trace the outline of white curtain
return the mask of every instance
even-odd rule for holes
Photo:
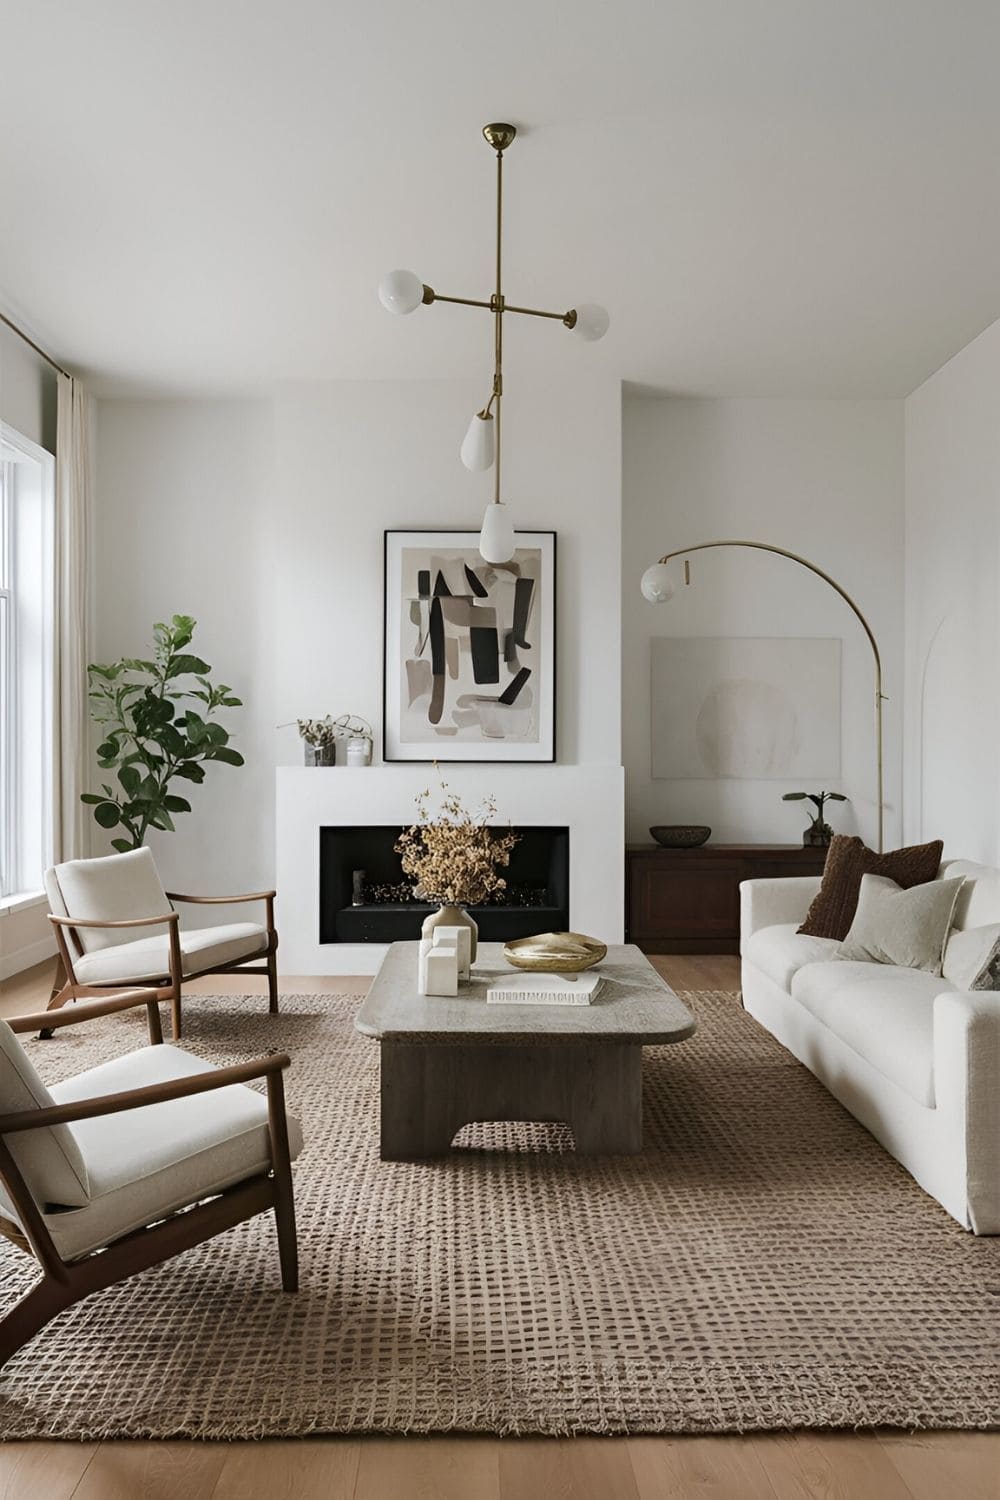
[[[55,593],[54,608],[53,736],[53,851],[56,862],[87,855],[89,824],[79,795],[86,790],[89,770],[88,696],[87,671],[90,640],[89,559],[92,405],[78,379],[58,375],[54,534]]]

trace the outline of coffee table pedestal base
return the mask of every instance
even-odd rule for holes
[[[529,1044],[494,1042],[483,1044],[396,1041],[381,1039],[381,1159],[402,1160],[442,1155],[449,1150],[455,1135],[467,1123],[506,1120],[564,1122],[572,1128],[578,1154],[636,1154],[642,1150],[642,1045],[609,1041]]]

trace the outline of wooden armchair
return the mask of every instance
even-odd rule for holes
[[[161,1045],[157,990],[144,989],[79,1005],[61,1013],[23,1016],[0,1026],[0,1233],[39,1260],[43,1277],[0,1322],[0,1366],[61,1310],[87,1296],[161,1262],[261,1212],[274,1211],[283,1290],[295,1293],[299,1282],[291,1162],[301,1147],[301,1128],[285,1111],[282,1075],[290,1060],[284,1053],[225,1068],[215,1068],[170,1045]],[[143,1004],[148,1008],[150,1045],[46,1089],[15,1034],[63,1026]],[[191,1107],[192,1096],[213,1094],[211,1106]],[[243,1085],[265,1078],[267,1098]],[[129,1111],[126,1129],[115,1117]]]
[[[181,992],[184,981],[214,973],[266,973],[271,1014],[278,1013],[276,953],[279,939],[274,925],[274,890],[226,897],[202,897],[164,892],[150,851],[145,847],[122,854],[69,862],[46,870],[45,881],[61,963],[48,1007],[53,1010],[82,995],[99,995],[120,987],[151,986],[171,1004],[173,1037],[178,1040],[182,1032]],[[205,905],[259,901],[265,904],[265,925],[247,922],[181,931],[174,901]]]

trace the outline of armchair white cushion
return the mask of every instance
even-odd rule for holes
[[[78,1207],[89,1203],[90,1189],[86,1165],[72,1129],[64,1124],[40,1129],[11,1139],[10,1150],[16,1164],[32,1188],[37,1203]],[[6,1022],[0,1021],[0,1115],[50,1106],[57,1101],[44,1084],[17,1038]],[[0,1203],[7,1203],[6,1196],[0,1186]],[[7,1213],[14,1213],[8,1202]]]
[[[162,935],[117,944],[113,947],[85,954],[74,962],[74,972],[81,983],[95,986],[140,983],[161,978],[170,974],[169,939]],[[210,928],[179,931],[182,971],[185,976],[263,954],[267,951],[268,935],[264,927],[251,923],[235,923]]]
[[[69,1263],[127,1234],[254,1175],[266,1173],[270,1165],[267,1099],[251,1087],[236,1084],[207,1093],[144,1106],[122,1114],[108,1114],[11,1138],[11,1148],[33,1197],[44,1211],[44,1223],[61,1257]],[[81,1073],[42,1092],[37,1106],[75,1102],[209,1072],[211,1065],[171,1045],[149,1046]],[[79,1165],[81,1180],[52,1177],[52,1161],[27,1144],[68,1135],[71,1153]],[[19,1069],[36,1072],[8,1025],[0,1021],[0,1039],[5,1060],[20,1051]],[[293,1116],[287,1116],[290,1156],[295,1159],[302,1147],[302,1130]],[[17,1223],[21,1222],[7,1194],[0,1187],[0,1212]],[[20,1100],[10,1111],[31,1106]]]
[[[118,921],[166,915],[173,909],[163,889],[150,849],[143,847],[123,854],[70,861],[48,870],[45,876],[46,891],[54,914],[89,921]],[[85,953],[94,953],[112,946],[130,943],[130,931],[95,928],[74,929],[78,948]]]

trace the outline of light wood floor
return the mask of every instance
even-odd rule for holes
[[[55,1441],[0,1444],[0,1500],[234,1500],[689,1500],[951,1500],[1000,1500],[1000,1433],[799,1433],[738,1437],[498,1439],[483,1437],[312,1439],[258,1443],[112,1442],[85,1444]],[[734,958],[688,956],[657,959],[655,964],[676,988],[737,988],[737,964]],[[48,997],[52,966],[41,966],[4,983],[0,1016],[42,1008]],[[367,979],[283,978],[285,992],[362,992]],[[189,987],[207,992],[242,991],[255,980],[209,978]]]

